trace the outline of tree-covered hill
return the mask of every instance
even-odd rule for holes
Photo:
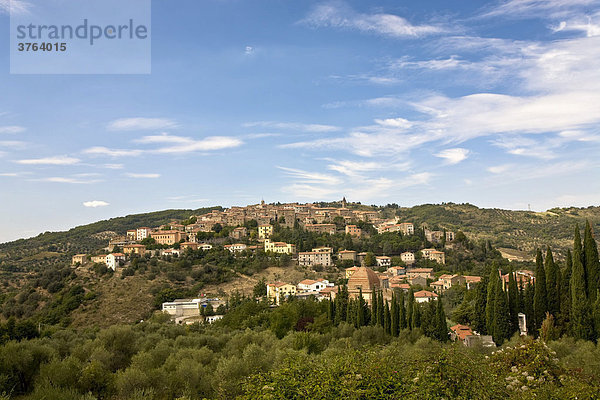
[[[181,220],[197,214],[202,214],[222,207],[211,207],[194,210],[167,210],[119,217],[73,228],[67,231],[59,232],[46,232],[32,238],[19,240],[0,244],[0,264],[6,270],[6,263],[11,262],[15,268],[30,264],[45,264],[58,261],[68,261],[73,254],[93,251],[106,246],[108,241],[105,232],[113,232],[120,235],[124,235],[128,229],[144,226],[153,227],[175,220]]]
[[[429,204],[406,208],[399,208],[394,211],[403,221],[412,222],[417,226],[426,225],[431,229],[435,228],[451,230],[461,230],[474,239],[484,239],[489,240],[497,247],[507,247],[526,251],[532,254],[537,247],[543,247],[548,245],[558,250],[565,250],[572,245],[572,228],[577,222],[582,227],[588,219],[597,232],[600,227],[600,207],[576,208],[556,208],[543,212],[518,211],[480,208],[470,204],[464,204],[445,203],[439,205]],[[391,210],[391,206],[387,206],[386,210]]]

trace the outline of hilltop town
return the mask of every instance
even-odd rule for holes
[[[193,252],[211,253],[226,250],[238,261],[264,253],[280,261],[291,271],[293,267],[304,272],[305,279],[292,280],[284,273],[278,280],[261,282],[265,288],[260,292],[270,304],[276,306],[292,297],[300,299],[334,300],[343,284],[352,298],[362,297],[368,306],[372,304],[374,293],[379,293],[385,301],[390,301],[398,290],[411,295],[418,304],[436,299],[446,291],[459,287],[469,290],[482,280],[482,276],[458,272],[455,267],[446,268],[446,253],[464,245],[467,240],[463,233],[445,229],[431,230],[425,223],[418,227],[412,222],[379,210],[366,209],[359,204],[349,204],[345,198],[336,204],[325,206],[318,204],[267,204],[263,201],[259,204],[212,211],[153,227],[136,226],[126,230],[126,235],[111,237],[106,247],[90,254],[77,254],[72,257],[72,267],[102,265],[111,270],[126,275],[131,263],[141,259],[175,260]],[[178,323],[213,322],[221,318],[226,310],[226,301],[218,298],[197,297],[195,298],[171,299],[162,303],[161,310],[169,314]],[[302,232],[318,237],[324,245],[307,248],[310,240],[297,240],[293,243],[272,239],[290,231]],[[383,244],[379,252],[361,251],[363,240],[381,236],[390,243],[402,237],[405,241],[397,245]],[[520,285],[534,281],[533,272],[524,269],[518,271]],[[453,330],[463,329],[462,337],[476,335],[470,328],[459,324]],[[508,283],[508,273],[501,280]]]

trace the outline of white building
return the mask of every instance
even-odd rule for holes
[[[405,252],[400,255],[401,259],[404,263],[408,265],[410,264],[414,264],[416,260],[415,258],[415,254],[411,252]]]
[[[168,313],[173,317],[196,316],[200,316],[200,310],[199,305],[202,299],[177,299],[171,302],[166,302],[162,304],[162,311]]]
[[[391,257],[385,256],[377,256],[376,258],[377,266],[379,267],[383,267],[387,268],[391,266]]]
[[[125,261],[125,255],[121,253],[112,253],[107,255],[105,260],[106,266],[114,271],[116,271],[120,261]]]
[[[300,282],[299,282],[297,287],[299,291],[319,291],[329,286],[332,288],[333,284],[328,282],[330,281],[323,279],[315,280],[306,279]]]
[[[244,251],[247,249],[247,245],[242,243],[234,243],[236,244],[225,245],[224,248],[228,250],[232,253],[234,253]]]
[[[150,236],[151,231],[152,233],[152,229],[147,227],[136,228],[136,239],[137,241],[141,241],[146,238]]]

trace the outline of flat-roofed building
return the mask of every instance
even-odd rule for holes
[[[130,244],[128,245],[124,245],[123,248],[123,253],[127,255],[131,254],[135,254],[140,256],[144,255],[146,251],[146,247],[145,245],[137,244]]]
[[[258,226],[258,235],[259,239],[264,240],[269,238],[273,233],[273,226],[269,224],[263,224]]]
[[[272,242],[267,238],[264,243],[265,248],[265,252],[272,252],[282,254],[295,254],[296,250],[296,245],[283,242]]]
[[[345,229],[345,233],[352,236],[359,237],[362,235],[362,229],[360,228],[356,225],[346,225]]]
[[[332,235],[336,233],[336,225],[334,224],[321,223],[319,224],[305,224],[305,227],[306,231],[321,234],[328,234]]]
[[[159,231],[150,233],[150,237],[154,239],[158,244],[168,245],[172,245],[179,242],[186,237],[185,233],[180,231],[174,230],[166,230],[164,231]]]
[[[267,284],[267,298],[279,306],[280,302],[286,299],[290,296],[296,296],[296,286],[288,283],[282,282],[276,282]]]
[[[77,254],[73,256],[72,257],[72,261],[71,265],[75,265],[78,264],[82,265],[86,263],[87,259],[87,255],[85,254]]]
[[[415,255],[413,252],[402,252],[400,256],[402,261],[406,264],[409,265],[411,265],[415,263],[416,262]]]
[[[347,261],[346,260],[354,262],[356,261],[357,253],[356,251],[350,250],[340,250],[338,254],[339,259],[343,261]]]
[[[376,256],[376,262],[378,267],[382,267],[387,268],[391,266],[391,257],[387,256]]]
[[[326,267],[332,266],[332,254],[327,252],[318,252],[313,251],[309,252],[298,252],[298,261],[299,265],[304,266],[309,266],[320,265]]]

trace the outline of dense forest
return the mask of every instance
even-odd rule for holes
[[[116,326],[101,330],[91,328],[77,332],[67,329],[51,328],[43,331],[42,338],[6,342],[0,349],[0,392],[5,398],[40,399],[233,399],[291,399],[324,398],[372,399],[429,398],[493,399],[520,398],[593,399],[600,395],[600,349],[591,341],[578,341],[569,337],[545,341],[514,337],[499,349],[469,348],[459,343],[443,343],[425,335],[422,328],[399,328],[395,334],[385,333],[388,328],[377,324],[357,327],[357,323],[340,322],[336,324],[327,317],[329,304],[312,300],[292,300],[273,310],[267,303],[234,296],[229,303],[229,311],[222,320],[210,326],[198,325],[184,326],[174,325],[158,314],[148,321],[134,325]]]

